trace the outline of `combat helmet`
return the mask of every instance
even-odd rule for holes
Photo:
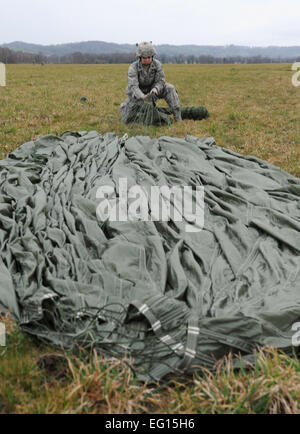
[[[142,42],[138,44],[136,44],[137,48],[136,55],[137,58],[144,57],[152,57],[157,54],[155,49],[152,43],[152,41],[148,42]]]

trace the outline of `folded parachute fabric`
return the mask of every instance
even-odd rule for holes
[[[231,351],[247,361],[259,346],[277,347],[289,352],[293,349],[293,324],[300,320],[300,180],[272,165],[252,156],[243,156],[215,144],[213,138],[173,138],[164,136],[156,139],[143,136],[118,138],[113,132],[101,136],[97,131],[65,132],[61,137],[48,135],[22,145],[0,162],[0,311],[10,311],[23,331],[54,344],[71,348],[79,344],[87,348],[94,347],[106,357],[127,357],[133,360],[133,367],[140,379],[159,380],[169,374],[192,373],[202,365],[214,370],[216,361]],[[125,179],[128,190],[140,185],[146,193],[154,186],[162,187],[187,186],[204,188],[204,224],[201,231],[188,232],[181,221],[107,219],[99,217],[100,190],[109,192],[107,204],[117,204],[121,197],[120,185]]]
[[[157,126],[170,125],[172,124],[172,118],[169,116],[172,115],[172,110],[169,108],[156,106],[155,103],[139,101],[132,106],[128,115],[127,123],[139,123],[145,125],[153,125]],[[201,120],[209,117],[209,113],[205,107],[200,106],[198,107],[181,107],[181,113],[182,119]]]
[[[209,117],[209,113],[208,111],[205,107],[201,106],[192,106],[190,107],[181,107],[181,113],[182,119],[199,120],[205,119]],[[172,110],[169,108],[161,107],[157,107],[160,112],[163,113],[170,115],[172,114]]]

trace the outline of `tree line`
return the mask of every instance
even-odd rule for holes
[[[70,54],[61,56],[55,55],[46,56],[42,53],[34,54],[21,51],[14,51],[4,47],[0,47],[0,62],[7,64],[88,64],[128,64],[136,60],[135,53],[92,54],[77,52]],[[164,54],[156,56],[163,64],[230,64],[234,63],[243,64],[266,63],[288,63],[300,61],[300,56],[297,58],[274,58],[259,56],[245,57],[241,56],[217,57],[206,55],[195,56],[193,55],[176,55],[172,56]]]

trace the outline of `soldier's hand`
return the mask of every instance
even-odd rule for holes
[[[144,101],[148,103],[154,104],[156,102],[157,98],[158,97],[154,94],[156,93],[150,93],[152,92],[148,93],[149,94],[145,95]]]
[[[158,92],[156,88],[155,87],[151,89],[150,93],[154,93],[157,97],[158,93]]]

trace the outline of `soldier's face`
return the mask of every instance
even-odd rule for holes
[[[141,62],[143,65],[147,65],[151,64],[151,63],[153,59],[153,57],[141,57]]]

